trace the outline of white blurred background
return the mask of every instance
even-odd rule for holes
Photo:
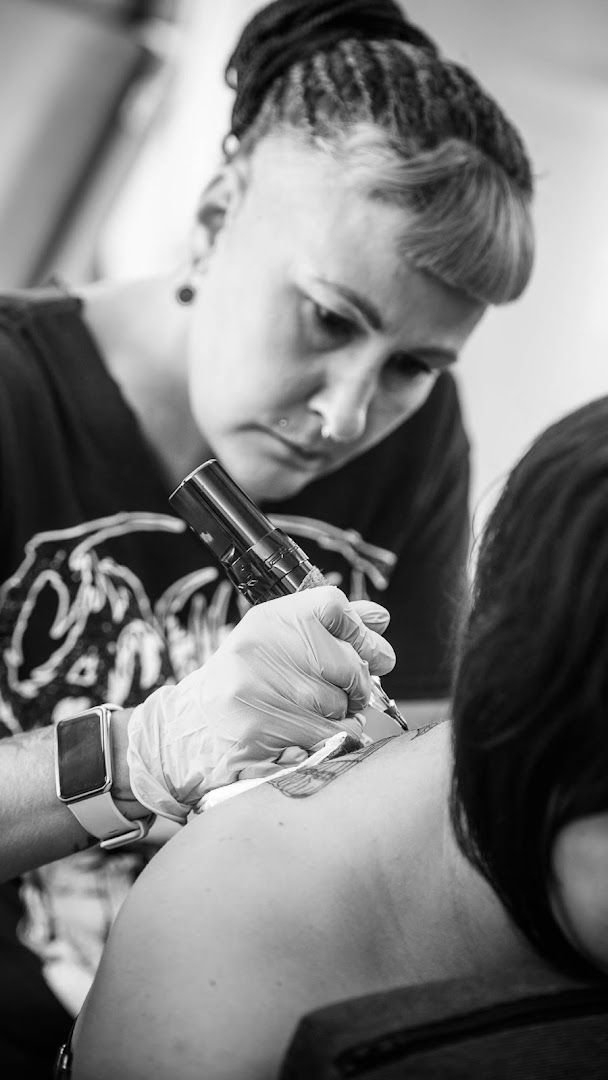
[[[472,505],[479,528],[506,472],[533,437],[548,422],[581,403],[608,392],[608,4],[605,0],[432,0],[408,0],[406,12],[437,39],[445,53],[471,67],[521,128],[534,161],[537,180],[536,218],[538,238],[537,264],[531,285],[520,302],[491,312],[473,338],[460,363],[459,376],[474,453]],[[243,23],[259,6],[257,0],[177,0],[172,4],[148,4],[147,18],[118,27],[118,35],[138,34],[152,60],[129,84],[114,115],[112,150],[96,157],[60,237],[42,262],[45,272],[56,269],[70,282],[97,275],[120,277],[144,273],[180,260],[194,214],[198,193],[219,160],[219,147],[227,125],[231,98],[223,82],[223,67]],[[57,7],[52,0],[0,0],[0,63],[2,59],[2,12],[32,9]],[[66,7],[105,7],[92,1]]]

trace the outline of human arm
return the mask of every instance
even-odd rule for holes
[[[364,622],[364,617],[384,630],[389,614],[377,605],[364,601],[352,602],[334,586],[322,586],[252,607],[212,658],[201,668],[173,687],[160,688],[135,710],[131,721],[128,757],[132,789],[141,803],[182,824],[191,810],[197,810],[205,793],[233,782],[253,769],[277,761],[284,749],[297,746],[309,751],[341,729],[358,736],[363,723],[357,714],[368,705],[372,688],[371,675],[383,675],[393,667],[396,657],[390,645]]]
[[[0,807],[0,879],[6,881],[30,869],[89,847],[95,841],[80,825],[67,806],[56,797],[55,782],[54,730],[51,726],[0,740],[0,789],[2,796]],[[112,795],[120,811],[131,820],[148,816],[149,811],[137,802],[131,790],[127,765],[127,728],[131,710],[121,710],[112,715],[112,754],[113,778]]]
[[[150,810],[183,821],[208,790],[234,781],[244,769],[280,759],[286,748],[301,745],[306,751],[341,728],[360,731],[360,722],[346,715],[363,707],[370,691],[369,669],[385,672],[395,659],[390,648],[374,631],[369,631],[338,589],[325,588],[270,603],[249,613],[207,664],[177,685],[157,691],[130,715],[122,711],[112,715],[114,778],[113,794],[124,802],[124,814],[131,818],[145,816]],[[3,780],[1,858],[4,879],[90,845],[90,838],[55,795],[53,733],[50,729],[0,741],[0,773]]]

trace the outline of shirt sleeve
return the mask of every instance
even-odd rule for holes
[[[373,596],[391,610],[391,623],[386,634],[397,654],[397,663],[393,673],[383,677],[383,685],[393,698],[405,700],[428,700],[447,697],[451,690],[457,632],[465,598],[470,531],[469,498],[470,472],[470,446],[464,427],[456,384],[451,376],[444,379],[439,393],[421,409],[408,436],[408,461],[417,471],[417,484],[407,510],[400,542],[397,547],[397,562],[387,591]]]
[[[19,455],[16,432],[23,429],[22,400],[24,393],[25,378],[22,372],[23,364],[21,355],[13,333],[0,320],[0,584],[4,579],[10,566],[9,553],[10,548],[8,538],[15,517],[14,490],[18,480]]]

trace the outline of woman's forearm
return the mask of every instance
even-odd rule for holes
[[[55,784],[54,728],[50,726],[0,741],[0,880],[7,880],[27,870],[84,849],[96,842],[80,825],[68,807],[57,798]],[[112,720],[112,755],[114,779],[112,793],[118,807],[126,817],[133,819],[149,814],[134,798],[129,785],[126,757],[128,710],[114,713]]]

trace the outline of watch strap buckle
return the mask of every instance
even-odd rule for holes
[[[132,821],[133,828],[129,831],[120,833],[115,836],[111,836],[100,840],[99,847],[105,850],[111,851],[123,845],[141,840],[146,836],[156,815],[150,815],[150,817]]]

